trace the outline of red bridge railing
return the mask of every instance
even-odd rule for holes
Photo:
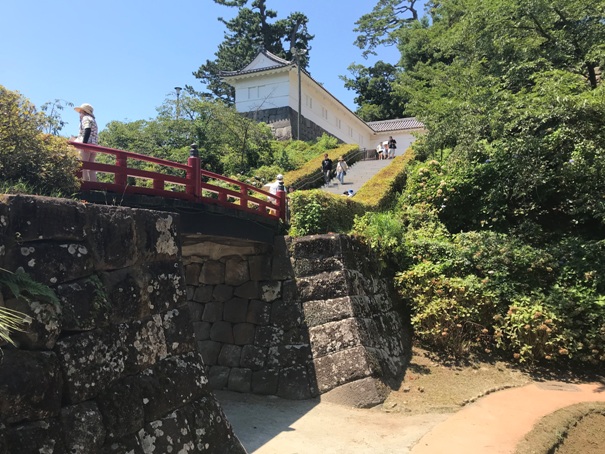
[[[94,171],[105,174],[113,175],[113,182],[97,181],[81,181],[81,191],[98,190],[119,193],[147,195],[217,205],[263,216],[269,218],[286,220],[286,194],[281,190],[275,195],[239,181],[201,169],[199,157],[189,157],[187,165],[127,151],[70,141],[69,144],[79,150],[97,153],[97,160],[99,155],[111,155],[115,157],[115,164],[82,161],[82,170]],[[178,170],[186,176],[181,176],[129,167],[129,163],[140,161]],[[151,181],[151,187],[129,184],[129,177]],[[229,189],[212,183],[220,181],[229,184]],[[78,177],[82,178],[81,170]]]

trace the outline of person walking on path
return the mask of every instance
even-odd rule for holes
[[[393,158],[395,157],[395,153],[397,146],[397,141],[391,136],[389,136],[388,145],[388,154],[389,159]]]
[[[347,169],[348,171],[348,166],[346,162],[342,156],[340,156],[336,167],[336,175],[341,185],[344,184],[344,177],[346,174]]]
[[[329,159],[327,152],[324,156],[324,160],[322,162],[322,172],[324,176],[325,184],[328,185],[331,179],[331,176],[333,163],[331,159]]]
[[[80,122],[79,133],[75,140],[76,142],[92,144],[98,144],[98,128],[94,114],[94,108],[89,104],[85,103],[80,106],[73,109],[80,114]],[[81,161],[95,162],[96,152],[86,151],[80,150]],[[97,181],[96,171],[82,170],[82,177],[84,181]]]

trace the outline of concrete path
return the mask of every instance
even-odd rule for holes
[[[344,179],[344,184],[340,184],[338,180],[335,177],[328,186],[324,185],[321,189],[334,194],[340,194],[351,189],[356,192],[367,181],[375,175],[378,171],[392,163],[392,159],[387,159],[383,160],[376,160],[360,161],[351,166]],[[333,165],[336,166],[336,160]]]
[[[305,401],[288,401],[276,397],[260,396],[221,391],[215,393],[238,437],[249,453],[268,454],[313,454],[318,452],[334,454],[443,454],[497,454],[512,453],[520,440],[543,417],[557,410],[580,402],[605,401],[605,385],[596,383],[579,385],[554,382],[543,382],[493,393],[466,406],[456,413],[406,416],[400,413],[387,413],[380,409],[355,409],[314,399]]]

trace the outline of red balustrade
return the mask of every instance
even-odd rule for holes
[[[98,155],[111,155],[115,157],[115,164],[82,161],[82,170],[93,171],[102,174],[113,175],[113,181],[81,181],[81,191],[99,190],[124,194],[141,194],[208,204],[212,204],[247,212],[270,218],[286,220],[286,194],[282,190],[275,195],[239,181],[201,169],[199,157],[189,157],[187,165],[127,151],[70,141],[69,144],[82,151],[94,152]],[[186,176],[181,176],[129,167],[129,162],[140,161],[178,170]],[[129,177],[151,181],[151,187],[129,184]],[[213,183],[213,181],[221,181],[236,189],[226,188]],[[77,175],[82,179],[82,171]]]

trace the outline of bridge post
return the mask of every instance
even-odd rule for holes
[[[276,194],[278,197],[279,211],[279,215],[283,222],[287,222],[286,215],[287,202],[286,197],[286,193],[284,189],[282,189],[283,185],[277,190]]]
[[[191,144],[190,155],[188,159],[188,167],[186,179],[190,182],[187,186],[187,193],[194,196],[196,199],[201,197],[201,170],[199,154],[196,144]]]
[[[121,152],[116,155],[116,165],[119,169],[115,174],[114,180],[115,184],[121,187],[127,187],[127,156]]]

